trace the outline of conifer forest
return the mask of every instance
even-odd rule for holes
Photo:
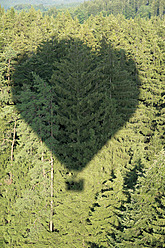
[[[161,248],[165,247],[165,17],[165,2],[160,0],[90,0],[60,10],[54,6],[46,9],[23,5],[6,9],[0,5],[0,247],[42,248],[46,247],[63,248]]]

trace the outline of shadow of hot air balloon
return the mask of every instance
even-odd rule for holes
[[[23,60],[15,69],[13,77],[14,84],[13,89],[13,96],[16,106],[22,117],[33,129],[47,146],[64,165],[68,170],[79,172],[89,163],[94,156],[119,129],[128,121],[136,109],[138,101],[139,89],[140,83],[138,77],[135,63],[131,58],[127,58],[124,50],[114,49],[106,40],[102,39],[102,45],[99,51],[95,52],[81,41],[77,39],[69,39],[58,41],[53,37],[52,40],[42,43],[35,54]],[[72,180],[66,182],[67,190],[83,190],[83,180],[77,181]]]

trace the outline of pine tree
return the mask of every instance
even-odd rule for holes
[[[119,208],[121,210],[123,206],[123,202],[127,200],[127,198],[123,191],[123,177],[121,174],[119,167],[115,174],[112,169],[112,175],[108,178],[102,182],[101,192],[97,192],[95,197],[95,201],[91,207],[88,219],[88,231],[90,234],[90,243],[94,243],[103,247],[114,247],[115,243],[114,239],[115,235],[121,227],[121,221]]]
[[[52,177],[53,167],[52,161],[52,148],[50,152],[43,146],[44,142],[49,143],[51,148],[54,142],[53,135],[56,130],[56,125],[54,125],[53,120],[54,106],[51,107],[52,98],[50,86],[45,87],[44,81],[34,73],[34,82],[33,91],[26,85],[19,94],[19,104],[17,101],[17,108],[20,113],[20,117],[24,117],[26,114],[26,120],[31,127],[28,128],[26,124],[20,119],[18,128],[17,129],[17,134],[19,138],[19,143],[15,157],[13,175],[19,195],[12,199],[13,208],[8,216],[9,220],[9,225],[5,227],[4,235],[6,242],[13,244],[23,244],[22,234],[27,241],[27,242],[34,241],[36,242],[36,239],[42,239],[45,234],[49,229],[49,227],[46,223],[53,220],[50,216],[50,212],[52,216],[53,206],[52,199],[53,195],[50,192],[50,187],[53,188],[52,181],[54,181]],[[19,215],[19,219],[22,219],[22,230],[16,235],[14,234],[20,227],[17,220]],[[23,173],[21,176],[19,167],[20,162],[22,164],[24,172],[27,171],[27,176]],[[26,185],[22,182],[20,187],[18,183],[19,179],[25,181]],[[51,184],[48,176],[51,165]],[[52,223],[50,228],[52,232]],[[25,215],[24,209],[26,209],[26,213]],[[10,240],[11,234],[12,236],[11,242]],[[28,142],[26,141],[28,136]],[[37,233],[35,230],[37,227]]]
[[[126,228],[123,234],[123,241],[121,247],[164,247],[165,239],[164,217],[165,213],[164,208],[165,201],[164,190],[164,178],[165,172],[164,155],[165,157],[164,151],[161,151],[155,160],[154,164],[149,167],[146,171],[143,177],[140,177],[136,186],[136,190],[132,193],[131,198],[131,202],[128,206],[126,214],[125,223]]]
[[[129,247],[134,245],[138,247],[163,247],[164,223],[163,180],[160,173],[165,174],[159,162],[163,160],[164,153],[160,153],[160,161],[151,166],[155,153],[159,152],[164,146],[164,21],[156,17],[149,20],[134,19],[127,20],[122,16],[116,17],[112,16],[104,17],[107,11],[108,15],[114,11],[124,13],[128,18],[139,11],[141,6],[146,6],[146,1],[130,1],[118,1],[119,5],[112,1],[92,1],[87,11],[88,3],[84,3],[84,7],[79,14],[84,13],[85,18],[90,14],[96,15],[98,10],[104,9],[104,13],[98,16],[89,18],[83,25],[79,25],[78,20],[73,20],[69,13],[59,15],[56,19],[45,17],[33,9],[28,12],[17,13],[12,9],[2,14],[0,21],[1,76],[0,83],[0,142],[1,162],[0,197],[2,203],[1,212],[1,228],[7,246],[30,246],[85,247],[85,245],[93,247]],[[150,1],[147,6],[153,5],[157,12],[163,13],[162,1]],[[145,169],[152,167],[144,173],[145,179],[140,177]],[[143,213],[138,210],[139,203],[142,207]],[[34,36],[33,28],[38,35]],[[158,186],[158,194],[154,193]],[[139,215],[143,221],[138,221]],[[117,9],[120,4],[121,8]]]
[[[111,99],[109,99],[109,90],[104,83],[104,79],[98,74],[98,70],[95,63],[94,57],[93,57],[89,48],[85,46],[83,46],[81,42],[75,40],[75,41],[69,43],[68,53],[64,59],[55,64],[56,69],[53,74],[51,82],[54,88],[55,96],[55,100],[58,107],[56,120],[60,129],[59,134],[56,138],[58,141],[58,145],[56,148],[56,154],[59,159],[66,164],[67,167],[76,170],[80,170],[86,165],[105,142],[107,139],[111,134],[106,131],[109,114],[114,115],[115,108]]]

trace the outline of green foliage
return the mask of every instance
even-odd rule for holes
[[[14,9],[18,11],[23,11],[21,10],[29,11],[31,9],[32,5],[30,4],[16,4],[18,5],[14,5]],[[46,6],[45,8],[43,4],[38,4],[40,5],[33,5],[34,9],[37,10],[41,10],[42,12],[47,11],[47,10]]]
[[[83,43],[75,40],[69,44],[69,48],[65,57],[55,64],[55,69],[51,81],[55,93],[55,97],[59,111],[57,111],[56,121],[59,126],[60,131],[56,138],[58,144],[55,150],[62,161],[67,164],[67,167],[76,170],[82,169],[90,160],[104,140],[104,133],[108,136],[112,134],[106,132],[106,120],[108,114],[112,116],[115,110],[115,105],[112,100],[108,100],[108,94],[109,90],[104,83],[104,78],[101,82],[101,80],[96,63],[95,57],[90,53],[90,49],[82,44]],[[100,126],[96,125],[99,121]],[[64,153],[64,156],[60,153]],[[66,154],[68,158],[66,160]]]
[[[135,191],[131,195],[131,201],[125,214],[126,217],[124,221],[125,227],[123,234],[123,238],[122,247],[164,247],[165,241],[165,230],[164,226],[165,222],[165,212],[164,208],[165,202],[165,196],[164,194],[165,190],[164,186],[165,164],[165,155],[164,150],[158,154],[155,160],[154,164],[148,168],[143,176],[139,178]]]
[[[75,10],[81,22],[92,14],[81,26],[77,19],[73,20],[69,12],[58,14],[56,18],[44,16],[33,8],[26,12],[16,13],[13,8],[6,12],[0,7],[0,135],[0,198],[1,202],[0,219],[0,231],[3,236],[0,242],[9,247],[134,247],[164,247],[164,173],[164,140],[165,136],[164,65],[164,20],[151,15],[163,15],[163,1],[150,1],[148,5],[145,1],[101,1],[92,1],[83,3],[83,8]],[[152,19],[134,19],[126,20],[123,15],[113,16],[119,13],[123,14],[128,18],[137,16],[150,17]],[[52,181],[50,173],[52,166],[53,160],[54,178]],[[53,229],[51,233],[49,227],[51,217],[53,222]],[[99,11],[103,11],[101,15],[95,16]],[[53,202],[53,212],[51,216],[52,198]],[[54,193],[51,197],[52,182]]]
[[[102,12],[104,16],[111,15],[111,14],[116,15],[120,14],[124,15],[126,19],[134,18],[138,16],[142,17],[143,18],[149,18],[152,16],[158,16],[163,17],[163,16],[165,12],[165,7],[162,0],[156,0],[158,1],[153,0],[149,1],[137,0],[109,0],[111,1],[105,0],[93,0],[91,1],[86,1],[76,8],[72,13],[73,16],[77,16],[81,24],[82,23],[89,18],[87,17],[91,16],[95,16]]]
[[[61,4],[61,0],[57,0],[55,1],[51,0],[47,0],[43,5],[40,0],[29,0],[28,2],[23,0],[5,0],[1,0],[1,5],[6,9],[8,9],[14,6],[15,10],[19,11],[23,10],[28,11],[31,7],[32,5],[36,10],[40,9],[42,11],[46,12],[47,10],[55,7],[59,9],[63,9],[76,6],[80,4],[84,0],[63,0]]]
[[[127,199],[127,198],[123,191],[123,178],[120,171],[116,171],[116,176],[112,170],[112,173],[110,177],[102,183],[102,187],[101,191],[96,193],[95,200],[95,201],[91,207],[90,210],[88,221],[88,232],[90,233],[94,233],[94,234],[90,240],[90,242],[93,241],[97,244],[102,246],[105,247],[114,247],[114,242],[110,243],[110,241],[121,227],[121,224],[120,213],[119,209],[122,209],[124,201],[125,203]]]

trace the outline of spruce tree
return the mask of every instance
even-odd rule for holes
[[[122,16],[115,17],[102,15],[90,17],[82,26],[67,13],[58,16],[56,20],[42,15],[33,9],[26,13],[17,13],[12,10],[2,13],[0,22],[1,36],[1,53],[0,106],[0,147],[1,155],[0,160],[1,165],[0,196],[2,204],[1,215],[2,230],[7,246],[43,246],[74,247],[95,246],[130,247],[132,243],[136,246],[163,246],[164,239],[163,204],[163,193],[159,191],[154,199],[157,180],[152,191],[151,178],[156,178],[163,171],[156,162],[151,170],[144,175],[148,185],[145,185],[145,180],[139,177],[146,168],[150,168],[153,162],[154,154],[159,152],[164,145],[164,21],[158,18],[127,20]],[[129,1],[119,2],[121,10],[128,18],[140,10],[140,6],[147,4],[143,1]],[[96,8],[101,10],[100,1],[92,1],[88,12],[84,12],[85,19],[90,13],[97,14]],[[104,11],[118,12],[115,1],[104,1]],[[156,1],[156,11],[162,12],[162,2]],[[138,210],[138,204],[142,205],[145,216]],[[37,33],[39,37],[34,36],[33,28]],[[144,219],[140,222],[136,219],[140,217]],[[147,214],[147,208],[152,211]],[[83,4],[88,7],[88,2]],[[135,230],[139,230],[140,236]],[[150,1],[149,6],[154,2]]]
[[[164,161],[165,155],[163,150],[157,156],[154,163],[147,169],[143,177],[139,177],[135,190],[131,195],[131,201],[128,205],[127,211],[125,214],[125,229],[122,237],[123,241],[120,247],[164,247],[165,241],[165,219],[164,221],[165,213],[164,208],[165,200],[164,191],[165,191],[164,187],[165,183],[164,184],[165,166]]]
[[[55,69],[51,81],[55,93],[54,98],[58,108],[56,119],[56,121],[59,126],[59,133],[56,138],[58,142],[56,149],[56,155],[67,167],[76,170],[80,170],[87,164],[106,141],[111,134],[107,129],[107,125],[109,115],[114,116],[115,106],[109,96],[109,88],[106,88],[103,77],[99,75],[95,59],[90,50],[87,46],[82,45],[82,42],[76,40],[69,42],[69,47],[66,56],[59,62],[55,64]]]
[[[53,163],[49,161],[52,160],[52,148],[50,153],[44,145],[45,139],[52,147],[54,141],[52,137],[54,132],[56,132],[56,125],[52,122],[53,118],[52,113],[54,113],[53,105],[51,108],[52,97],[50,85],[45,88],[44,82],[40,77],[33,73],[34,81],[33,92],[27,84],[19,94],[19,104],[17,101],[17,108],[20,113],[20,118],[17,130],[17,135],[19,138],[19,142],[14,162],[14,170],[12,170],[14,181],[16,185],[16,192],[20,193],[12,199],[13,208],[8,215],[9,223],[4,230],[4,235],[6,242],[12,245],[14,244],[21,245],[23,241],[22,235],[27,242],[36,242],[36,240],[41,239],[47,234],[45,234],[49,229],[49,225],[45,223],[52,221],[50,215],[51,211],[53,210],[52,195],[50,188],[53,187],[52,182],[53,178],[51,173],[51,184],[49,174],[53,167]],[[23,230],[16,235],[18,228],[20,228],[18,220],[18,216],[22,224],[21,229]],[[26,114],[28,123],[31,127],[27,127],[27,124],[21,120]],[[22,174],[19,167],[21,163],[23,172]],[[12,240],[9,239],[12,234]],[[4,197],[8,197],[4,193]]]

